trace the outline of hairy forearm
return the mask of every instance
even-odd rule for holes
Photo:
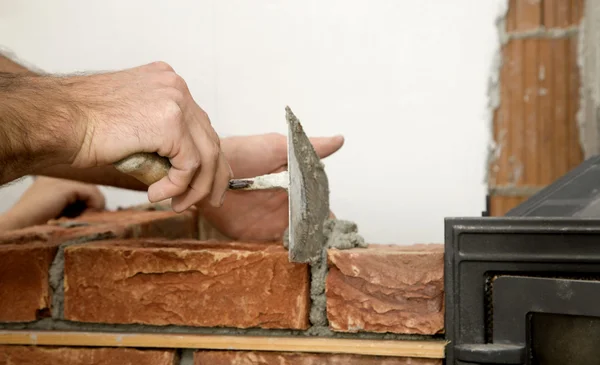
[[[73,144],[74,134],[74,112],[69,105],[69,98],[66,94],[58,79],[34,75],[27,73],[16,73],[0,72],[0,167],[0,185],[31,173],[42,166],[46,166],[61,163],[68,161],[70,152],[67,148]]]
[[[79,181],[94,184],[110,186],[126,189],[144,191],[148,189],[148,187],[136,179],[128,175],[121,173],[111,166],[106,166],[83,169],[74,168],[67,164],[54,164],[50,165],[44,164],[33,166],[33,170],[27,173],[43,176],[54,177]],[[32,70],[26,67],[14,60],[14,55],[10,58],[8,54],[0,55],[0,74],[5,73],[12,73],[22,75],[36,76],[43,73],[38,70]],[[4,140],[4,136],[0,136],[0,141]],[[33,157],[29,157],[30,164]],[[4,158],[0,156],[0,162]],[[0,88],[0,95],[2,90]],[[17,167],[16,165],[13,170]]]
[[[110,186],[133,190],[145,191],[148,187],[136,179],[125,174],[121,173],[111,166],[98,167],[86,169],[80,169],[74,168],[67,164],[45,165],[47,164],[31,166],[33,156],[30,156],[27,164],[20,164],[33,167],[33,171],[27,172],[36,175],[68,179],[95,184]],[[36,70],[32,70],[11,59],[7,54],[4,55],[0,54],[0,74],[7,73],[19,74],[19,76],[34,76],[39,75],[43,72]],[[19,163],[15,161],[17,166],[10,168],[17,171]],[[20,175],[16,172],[8,175],[11,176]],[[0,136],[0,141],[4,140],[5,136]],[[0,121],[4,120],[0,115]],[[6,127],[10,127],[7,121]],[[13,153],[19,153],[19,151],[13,151]],[[0,156],[0,162],[4,158]],[[8,120],[8,117],[3,118]],[[29,152],[28,155],[33,155]],[[0,88],[0,95],[2,90]]]

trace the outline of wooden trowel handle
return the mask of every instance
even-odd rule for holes
[[[118,162],[114,163],[115,168],[119,171],[135,178],[149,186],[166,176],[171,166],[170,160],[155,153],[136,153]]]

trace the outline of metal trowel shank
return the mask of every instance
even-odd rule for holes
[[[288,165],[289,185],[288,189],[289,211],[289,258],[290,262],[313,263],[319,260],[326,238],[323,232],[323,224],[329,216],[329,190],[328,179],[321,161],[304,131],[300,122],[292,112],[290,108],[286,106],[286,118],[288,125]]]

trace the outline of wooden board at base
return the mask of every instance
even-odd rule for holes
[[[171,334],[121,333],[38,331],[21,331],[0,331],[0,345],[22,345],[110,347],[161,348],[212,349],[219,350],[245,350],[291,352],[355,354],[377,356],[387,356],[444,359],[446,341],[441,340],[420,341],[414,340],[404,340],[398,341],[388,340],[345,339],[305,337],[277,337]]]

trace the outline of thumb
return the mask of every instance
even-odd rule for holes
[[[340,135],[341,136],[327,137],[314,137],[309,139],[314,148],[318,156],[322,159],[327,157],[338,151],[342,147],[344,143],[344,137]]]

